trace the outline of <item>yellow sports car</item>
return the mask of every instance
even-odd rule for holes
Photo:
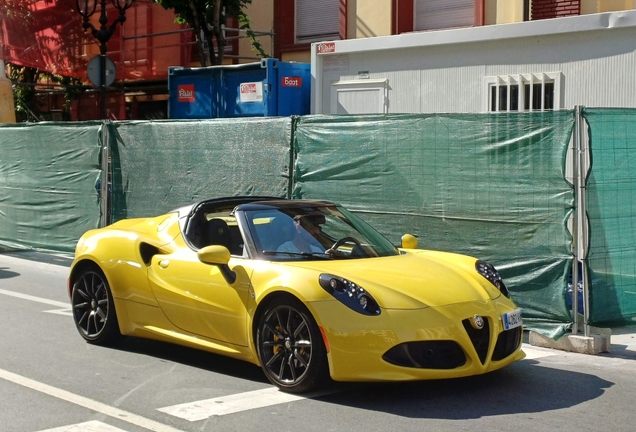
[[[258,364],[272,383],[288,392],[307,392],[332,379],[338,381],[391,381],[448,378],[488,373],[523,358],[521,310],[514,304],[497,270],[487,262],[461,255],[417,249],[417,239],[406,234],[401,248],[396,247],[358,217],[335,203],[313,200],[288,200],[266,197],[233,197],[208,200],[156,217],[123,220],[105,228],[88,231],[77,244],[68,284],[75,324],[83,338],[94,344],[114,344],[123,334],[158,339],[237,358]]]

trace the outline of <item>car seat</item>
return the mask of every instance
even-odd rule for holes
[[[215,218],[208,221],[206,228],[206,233],[205,246],[218,245],[225,246],[226,248],[231,249],[232,243],[232,238],[230,230],[228,224],[224,220]]]

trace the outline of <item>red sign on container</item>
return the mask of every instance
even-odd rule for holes
[[[241,94],[248,94],[252,93],[256,95],[257,89],[256,83],[244,83],[240,85],[240,90]]]
[[[290,76],[292,77],[282,77],[282,83],[281,81],[282,86],[287,87],[302,87],[302,77],[294,76]]]
[[[178,102],[195,102],[194,84],[182,84],[178,86]]]
[[[335,42],[330,42],[326,43],[321,43],[317,45],[317,53],[320,54],[333,53],[336,51]]]

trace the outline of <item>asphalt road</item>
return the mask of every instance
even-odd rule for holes
[[[157,342],[128,337],[118,348],[102,348],[85,343],[77,333],[71,318],[66,289],[69,258],[34,253],[0,254],[0,432],[65,432],[284,431],[536,431],[633,431],[636,418],[634,399],[636,392],[636,339],[629,333],[613,340],[612,353],[596,356],[568,353],[523,345],[529,357],[493,374],[464,379],[397,384],[339,384],[326,393],[299,397],[279,392],[269,384],[256,366],[210,354]]]

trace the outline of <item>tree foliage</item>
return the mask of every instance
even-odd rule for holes
[[[176,22],[191,25],[195,34],[202,66],[207,66],[208,55],[212,65],[222,64],[227,40],[224,33],[223,26],[227,25],[228,18],[235,18],[239,23],[240,29],[245,30],[247,36],[251,41],[253,50],[263,57],[269,57],[262,48],[250,26],[250,22],[244,10],[253,0],[153,0],[166,9],[173,9],[177,17]],[[204,42],[206,42],[208,53],[204,52]]]
[[[13,94],[17,121],[42,121],[42,112],[38,103],[37,93],[37,87],[41,84],[48,82],[55,84],[62,89],[62,93],[64,98],[64,111],[67,116],[72,101],[76,99],[78,94],[85,90],[79,78],[58,75],[34,68],[16,65],[8,63],[9,77],[13,85]]]

